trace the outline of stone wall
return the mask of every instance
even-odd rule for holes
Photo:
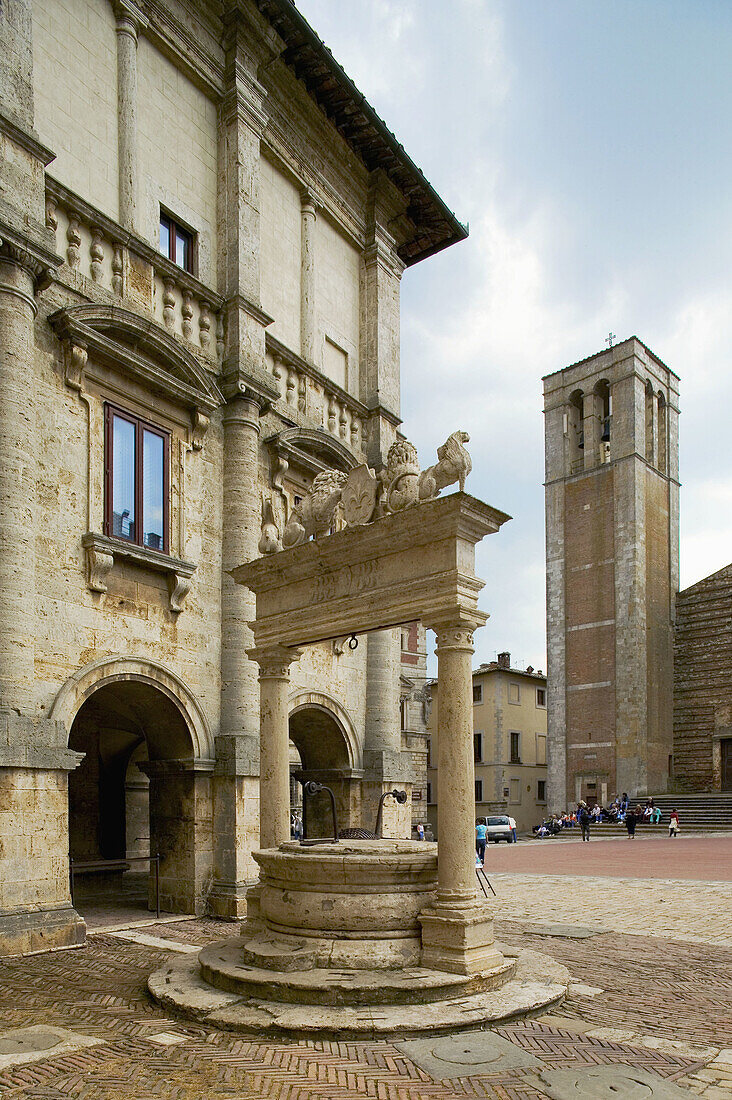
[[[711,791],[720,789],[719,763],[715,758],[715,743],[719,753],[719,739],[732,736],[732,564],[679,593],[676,599],[676,622],[674,646],[674,787],[682,791]]]

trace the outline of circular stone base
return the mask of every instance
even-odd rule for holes
[[[569,981],[568,970],[547,956],[526,949],[518,954],[509,948],[500,947],[508,962],[515,965],[513,976],[496,989],[465,994],[464,989],[450,994],[448,974],[418,968],[403,970],[399,1002],[352,1005],[252,999],[244,991],[230,992],[216,988],[203,979],[199,957],[190,954],[174,960],[153,973],[147,983],[152,996],[167,1009],[219,1028],[275,1036],[337,1038],[390,1038],[449,1033],[546,1011],[563,1000]],[[444,998],[423,1002],[421,990],[425,984],[443,989]],[[384,972],[375,971],[373,980],[383,982]],[[361,982],[369,972],[359,971]],[[223,944],[210,946],[223,950]]]

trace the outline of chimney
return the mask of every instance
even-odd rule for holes
[[[501,668],[510,669],[510,652],[503,652],[497,654],[498,666]]]

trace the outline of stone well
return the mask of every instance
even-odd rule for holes
[[[432,846],[405,840],[352,840],[303,848],[296,842],[285,843],[278,848],[253,853],[260,867],[260,915],[265,930],[245,945],[250,961],[289,970],[349,966],[358,969],[386,969],[419,965],[421,948],[420,912],[434,900],[437,888],[437,852]]]
[[[430,844],[398,840],[349,841],[305,847],[291,841],[255,854],[260,867],[257,917],[250,916],[239,935],[205,946],[197,956],[186,955],[155,972],[149,980],[150,991],[161,1003],[218,1027],[273,1034],[368,1037],[447,1032],[522,1015],[561,1000],[566,990],[567,971],[550,960],[526,951],[518,955],[503,947],[499,964],[468,975],[423,965],[422,917],[433,911],[437,888],[437,850]]]

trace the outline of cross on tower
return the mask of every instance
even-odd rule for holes
[[[617,337],[611,331],[605,341],[609,348],[612,348],[614,342]]]

